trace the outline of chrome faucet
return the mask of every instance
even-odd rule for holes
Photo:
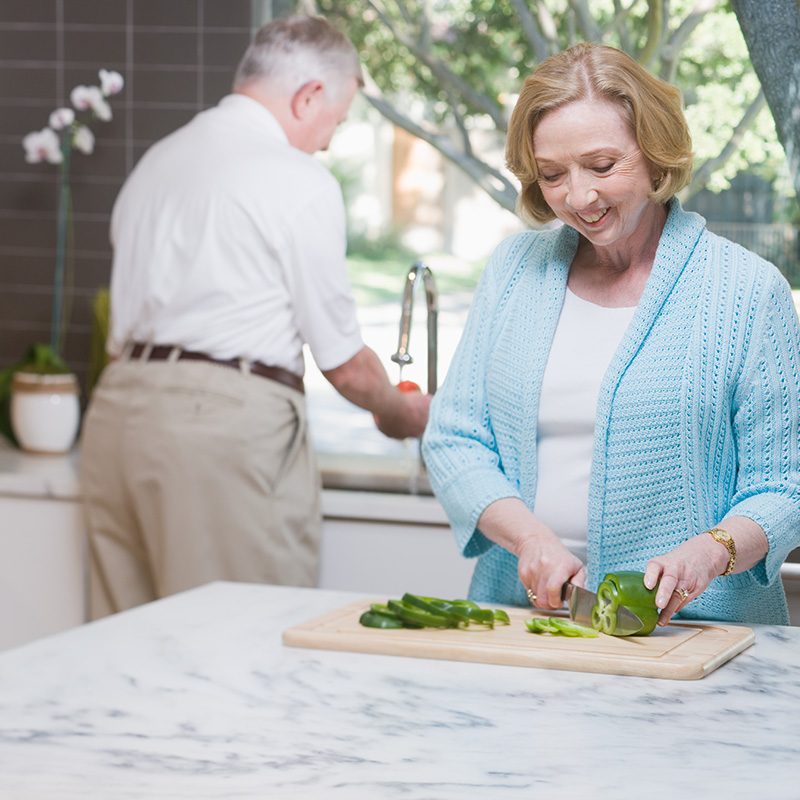
[[[398,350],[390,359],[402,367],[414,361],[408,351],[413,305],[415,293],[420,283],[424,283],[427,309],[427,337],[428,341],[427,380],[427,393],[434,394],[437,388],[438,330],[438,294],[433,274],[429,267],[421,261],[416,261],[408,273],[403,295]]]

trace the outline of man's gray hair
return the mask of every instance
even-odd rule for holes
[[[320,17],[296,15],[267,23],[258,31],[253,42],[246,51],[237,69],[233,83],[233,91],[239,91],[249,84],[263,80],[288,93],[293,93],[312,80],[321,80],[330,94],[336,95],[348,78],[355,78],[360,86],[364,86],[359,55],[351,42],[328,21]]]

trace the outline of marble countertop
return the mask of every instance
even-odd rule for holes
[[[616,800],[673,798],[797,800],[800,771],[800,628],[757,627],[755,645],[700,681],[675,681],[291,648],[281,644],[282,630],[359,598],[352,593],[228,583],[215,583],[0,654],[0,797],[18,800],[169,798],[298,798],[363,800],[485,800],[489,797],[555,800],[612,797]]]

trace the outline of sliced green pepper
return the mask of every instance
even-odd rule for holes
[[[655,604],[656,588],[647,589],[643,583],[644,573],[635,571],[621,571],[607,574],[597,590],[598,601],[591,611],[592,625],[596,630],[613,636],[616,630],[618,609],[623,606],[638,616],[644,626],[634,635],[646,635],[653,631],[658,621],[659,611]]]
[[[567,636],[589,638],[596,638],[600,635],[596,630],[567,619],[552,616],[549,620],[550,625],[556,628],[559,633]]]
[[[532,633],[549,633],[554,634],[558,633],[557,629],[550,624],[549,620],[540,617],[536,617],[525,621],[526,626]]]
[[[404,622],[425,627],[442,628],[457,628],[461,622],[460,618],[444,612],[438,613],[433,613],[403,601],[389,600],[387,604],[389,609]]]
[[[495,609],[493,613],[494,613],[494,618],[496,622],[500,622],[501,624],[510,625],[510,618],[507,612],[501,609]]]
[[[473,624],[478,624],[492,629],[496,623],[510,625],[510,619],[506,611],[499,609],[486,609],[469,600],[448,600],[405,593],[401,600],[389,600],[386,604],[372,603],[369,610],[361,615],[360,622],[367,627],[390,628],[466,628]]]
[[[463,618],[468,622],[475,622],[493,627],[494,622],[496,618],[494,610],[487,608],[482,608],[473,602],[464,600],[455,600],[451,601],[439,600],[434,600],[435,605],[443,610]]]
[[[463,620],[467,623],[474,622],[493,626],[495,619],[494,612],[490,609],[484,609],[469,601],[456,600],[452,601],[443,600],[438,598],[426,597],[407,593],[403,595],[402,601],[435,615],[451,615]]]
[[[600,635],[597,631],[569,620],[558,617],[551,617],[547,619],[539,617],[524,621],[529,630],[534,633],[544,633],[574,637],[595,638]]]
[[[379,613],[372,610],[368,610],[361,615],[359,621],[361,625],[372,628],[391,629],[404,628],[404,622],[396,616]]]
[[[370,606],[370,611],[378,615],[388,616],[390,619],[402,622],[400,627],[413,628],[420,628],[424,627],[423,625],[407,623],[404,623],[386,604],[372,603]],[[381,626],[376,624],[368,627],[385,627],[387,628],[398,627],[393,625],[385,625]]]

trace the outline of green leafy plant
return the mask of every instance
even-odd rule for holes
[[[97,291],[92,304],[93,318],[89,365],[86,384],[86,394],[90,396],[103,370],[108,363],[108,356],[105,348],[108,333],[110,318],[110,293],[108,288],[102,288]]]
[[[11,386],[14,374],[19,371],[23,371],[41,374],[66,374],[72,372],[68,366],[58,354],[54,352],[51,346],[46,344],[32,344],[19,362],[0,371],[0,431],[14,446],[20,446],[12,427],[10,414]]]

